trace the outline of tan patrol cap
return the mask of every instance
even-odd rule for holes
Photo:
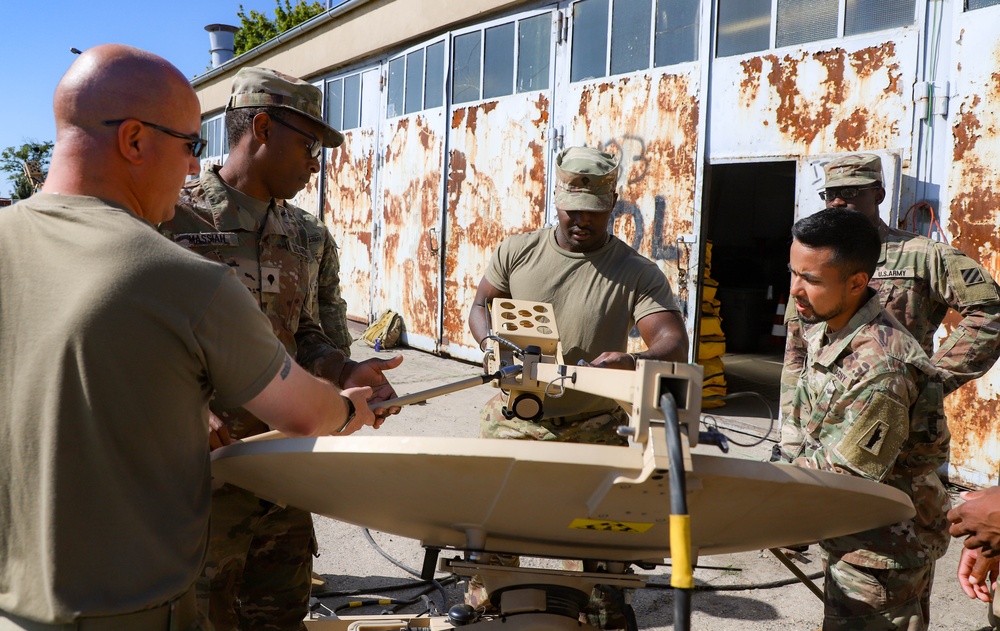
[[[556,158],[556,181],[555,204],[559,210],[606,211],[612,209],[619,171],[619,157],[587,147],[570,147],[559,153]]]
[[[825,165],[825,188],[864,186],[883,182],[882,167],[880,157],[873,154],[854,154],[838,158]]]
[[[279,107],[294,111],[322,125],[323,131],[321,139],[324,147],[338,147],[345,141],[342,133],[326,123],[322,117],[322,92],[314,86],[302,80],[268,68],[249,67],[240,69],[233,80],[230,99],[227,104],[226,110],[251,107]]]

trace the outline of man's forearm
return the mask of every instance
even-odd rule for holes
[[[469,327],[472,334],[482,349],[482,341],[489,335],[490,330],[487,321],[487,312],[485,306],[480,304],[473,304],[469,316]]]

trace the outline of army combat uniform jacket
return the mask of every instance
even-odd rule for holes
[[[254,297],[272,325],[275,334],[302,366],[339,384],[345,356],[335,349],[320,327],[310,316],[308,307],[311,255],[305,230],[293,214],[283,205],[271,203],[262,219],[232,201],[226,186],[218,175],[219,166],[213,165],[203,170],[200,177],[187,183],[181,191],[174,218],[160,225],[160,232],[178,244],[210,259],[229,265]],[[268,431],[267,425],[245,410],[223,410],[212,407],[213,412],[226,422],[230,434],[236,439]]]
[[[881,304],[916,338],[940,374],[946,395],[988,371],[1000,356],[1000,288],[984,268],[962,252],[946,244],[890,227],[880,221],[879,231],[883,244],[877,269],[869,285],[879,293]],[[806,353],[801,324],[794,307],[794,301],[790,300],[786,314],[787,336],[781,384],[781,406],[783,414],[788,414],[790,401]],[[935,353],[933,349],[934,335],[950,308],[958,311],[963,318]]]
[[[340,264],[338,247],[331,233],[320,219],[310,213],[290,205],[287,209],[298,218],[305,230],[311,255],[310,266],[310,292],[306,302],[306,307],[311,319],[321,325],[324,333],[337,348],[350,358],[350,346],[353,340],[347,325],[347,304],[341,293],[340,278]]]
[[[809,328],[806,334],[807,350],[805,366],[792,397],[791,413],[784,421],[781,450],[795,465],[853,474],[898,488],[910,496],[916,509],[915,518],[890,526],[820,542],[831,555],[857,566],[886,569],[920,567],[942,556],[948,544],[947,521],[948,498],[935,470],[945,462],[950,437],[943,411],[943,390],[936,373],[922,349],[898,321],[880,307],[878,295],[869,288],[870,298],[842,330],[829,335],[827,322]]]

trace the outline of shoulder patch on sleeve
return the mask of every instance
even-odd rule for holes
[[[949,256],[945,258],[949,276],[949,281],[961,305],[969,305],[985,303],[1000,300],[995,283],[984,269],[966,256]]]
[[[909,412],[903,404],[880,392],[875,392],[837,446],[837,450],[845,459],[850,466],[866,477],[879,481],[891,470],[902,446],[909,434]]]

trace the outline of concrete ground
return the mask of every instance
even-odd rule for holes
[[[822,603],[766,550],[700,558],[694,575],[698,589],[692,596],[692,628],[708,630],[810,630],[821,624]],[[416,590],[390,591],[386,588],[416,579],[382,556],[366,539],[362,528],[321,517],[315,518],[320,553],[313,568],[327,580],[327,596],[315,600],[316,615],[325,614],[357,596],[336,595],[340,592],[355,592],[404,599],[417,596]],[[479,436],[479,407],[497,392],[487,385],[439,397],[424,404],[409,406],[379,429],[381,434],[433,436]],[[959,589],[955,576],[960,545],[953,543],[945,557],[938,561],[932,598],[932,628],[956,631],[988,631],[985,605],[968,599]],[[377,353],[357,341],[353,348],[354,358],[387,357],[398,351],[404,356],[403,365],[391,373],[391,380],[400,396],[482,373],[481,367],[408,349]],[[669,586],[670,570],[667,565],[639,573],[650,575],[649,586],[633,593],[632,600],[640,629],[655,631],[673,629],[673,597]],[[706,422],[716,422],[731,439],[747,444],[758,441],[768,426],[763,404],[757,398],[737,399],[725,407],[706,411]],[[730,391],[760,391],[772,404],[776,399],[776,376],[781,360],[772,356],[727,356],[727,373],[731,366]],[[384,533],[372,532],[372,539],[398,562],[418,571],[424,559],[419,542]],[[754,447],[732,446],[729,457],[767,459],[777,428],[769,439]],[[814,546],[794,559],[807,575],[820,571],[822,563],[818,548]],[[448,607],[462,601],[464,584],[445,587]],[[388,606],[350,610],[350,615],[373,614]],[[425,601],[402,609],[405,614],[425,611]],[[527,564],[552,567],[551,561],[528,560]],[[435,590],[428,595],[441,608],[441,595]],[[436,502],[434,489],[427,489],[427,504]],[[364,480],[349,480],[348,484],[364,484]]]

